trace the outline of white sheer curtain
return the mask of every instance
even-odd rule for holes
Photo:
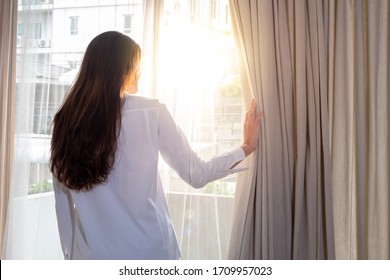
[[[4,258],[9,259],[62,259],[62,254],[59,239],[55,214],[51,175],[47,164],[49,159],[51,126],[52,117],[60,105],[67,90],[74,78],[86,47],[90,40],[100,33],[109,30],[125,32],[139,41],[142,36],[142,25],[144,6],[144,1],[91,1],[39,0],[27,1],[21,0],[18,4],[17,53],[15,132],[14,161],[5,243]]]
[[[158,98],[167,105],[197,151],[204,159],[239,146],[241,142],[241,128],[242,102],[240,81],[236,67],[228,4],[228,0],[214,1],[167,0],[162,1],[124,0],[107,1],[100,0],[78,1],[54,0],[21,0],[18,6],[16,101],[15,126],[15,158],[4,256],[8,259],[62,259],[55,214],[51,177],[47,164],[49,156],[52,117],[63,100],[63,96],[76,75],[84,52],[91,39],[101,32],[115,30],[126,33],[142,46],[142,68],[140,94],[149,97]],[[189,187],[165,165],[161,164],[161,174],[184,259],[220,259],[226,256],[230,229],[235,177],[231,177],[209,185],[199,192]]]
[[[160,29],[157,77],[158,89],[157,94],[160,100],[166,104],[183,130],[196,152],[204,159],[220,154],[237,147],[241,144],[242,104],[242,91],[237,66],[234,41],[231,27],[228,1],[172,1],[166,0],[164,5],[163,24]],[[166,188],[168,201],[184,259],[226,259],[230,230],[233,199],[235,188],[235,175],[209,184],[204,189],[196,190],[188,186],[174,173],[163,164],[161,170],[163,184]]]

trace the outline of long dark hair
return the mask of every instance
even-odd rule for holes
[[[105,183],[115,160],[115,154],[117,147],[117,139],[121,123],[121,110],[122,104],[121,89],[127,77],[138,70],[140,57],[140,48],[131,38],[118,32],[110,31],[101,34],[94,38],[88,46],[83,59],[79,73],[73,85],[68,92],[63,104],[54,117],[51,147],[50,169],[54,176],[68,188],[75,190],[91,190],[96,184]]]

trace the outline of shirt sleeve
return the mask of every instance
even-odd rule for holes
[[[160,104],[158,131],[159,150],[163,158],[179,175],[182,179],[195,188],[200,188],[208,183],[234,173],[244,170],[243,168],[231,168],[236,164],[245,158],[245,154],[242,148],[237,148],[227,153],[214,157],[208,161],[203,161],[191,148],[183,132],[177,125],[168,111],[165,105]]]
[[[70,259],[72,255],[73,233],[73,208],[74,208],[71,196],[69,189],[66,189],[53,175],[53,184],[55,199],[55,204],[58,226],[60,238],[62,249],[64,255],[64,259]]]

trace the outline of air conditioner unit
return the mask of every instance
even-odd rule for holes
[[[50,47],[50,40],[40,40],[39,44],[37,45],[41,48],[46,48]]]

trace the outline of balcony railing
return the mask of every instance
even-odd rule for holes
[[[233,201],[233,197],[218,195],[176,193],[168,192],[166,195],[180,247],[182,251],[183,259],[222,259],[226,258],[228,247]],[[8,242],[7,259],[62,259],[62,255],[56,220],[55,209],[54,192],[50,192],[19,197],[13,200],[13,219],[10,225],[11,233]]]

